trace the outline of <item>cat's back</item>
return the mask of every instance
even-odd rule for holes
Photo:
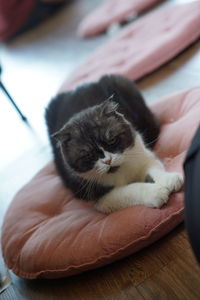
[[[71,91],[57,95],[50,103],[46,110],[46,114],[45,116],[49,133],[51,134],[57,131],[74,115],[85,109],[101,103],[113,95],[113,100],[119,104],[125,116],[139,132],[143,134],[144,139],[146,143],[150,143],[154,140],[156,140],[159,133],[159,124],[145,103],[140,91],[134,83],[125,77],[118,75],[105,75],[98,82],[85,84],[72,91]]]
[[[59,94],[54,98],[50,102],[46,109],[45,113],[45,117],[49,133],[53,133],[60,129],[72,116],[92,106],[97,105],[101,103],[106,100],[107,94],[105,93],[106,89],[102,87],[99,81],[98,83],[85,84],[72,91],[67,92]]]
[[[116,102],[126,109],[127,108],[127,112],[130,110],[127,106],[127,104],[130,100],[140,96],[134,84],[127,79],[121,76],[115,75],[106,75],[101,78],[98,82],[84,84],[74,90],[59,94],[53,98],[46,109],[45,117],[48,127],[58,130],[65,123],[75,114],[83,110],[93,106],[101,103],[113,95]]]

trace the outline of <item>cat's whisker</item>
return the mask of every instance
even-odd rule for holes
[[[97,171],[98,173],[98,174],[102,175],[106,172],[105,171],[103,167],[99,167]]]
[[[124,154],[125,158],[126,156],[129,157],[127,156],[132,157],[143,154],[143,152],[131,152],[133,153],[128,153]],[[163,152],[156,150],[158,151],[155,151],[156,154],[162,153]]]
[[[89,186],[92,180],[93,182],[94,178],[95,177],[88,177],[90,178],[86,179],[86,182],[84,178],[82,178],[81,184],[80,182],[81,187],[77,192],[76,190],[75,195],[79,193],[84,189],[87,187],[86,191],[87,191]],[[87,194],[85,191],[84,197],[85,195],[86,194]]]
[[[99,169],[99,174],[102,175],[106,172],[104,171],[106,170],[102,169],[100,171]]]
[[[153,144],[157,141],[159,140],[160,136],[160,135],[155,138],[155,139],[148,143],[145,143],[146,148],[147,147]],[[140,131],[141,136],[144,136],[144,131],[141,133]]]
[[[88,183],[87,189],[85,190],[84,197],[88,196],[87,197],[89,200],[90,198],[90,194],[91,188],[93,181],[94,180],[89,180]]]
[[[93,181],[89,181],[88,184],[88,186],[85,192],[84,197],[87,196],[88,199],[90,199],[90,189],[92,182]]]
[[[85,192],[84,196],[87,196],[88,199],[92,198],[90,196],[91,192],[96,184],[98,184],[99,178],[101,178],[102,174],[99,172],[95,173],[97,174],[93,174],[93,176],[89,178],[88,179],[87,185],[86,183],[87,188]]]
[[[98,175],[97,174],[95,175],[94,176],[90,182],[89,187],[88,185],[87,195],[90,200],[91,198],[91,193],[95,186],[98,182],[97,178],[98,180]]]
[[[75,195],[80,193],[89,183],[89,181],[86,181],[85,183],[84,182],[84,179],[83,179],[80,184],[80,188],[81,187],[77,192],[76,190]],[[82,184],[83,182],[84,184],[83,185]]]

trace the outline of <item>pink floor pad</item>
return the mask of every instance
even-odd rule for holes
[[[82,37],[90,37],[98,34],[102,32],[108,28],[112,24],[116,22],[120,23],[126,20],[128,16],[133,16],[149,8],[162,0],[106,0],[98,7],[83,19],[78,28],[78,35]]]
[[[143,17],[126,27],[122,32],[95,51],[87,60],[74,71],[63,85],[61,89],[72,89],[84,82],[89,82],[98,80],[102,75],[109,74],[119,74],[124,75],[133,80],[137,80],[153,71],[174,57],[199,38],[200,34],[200,0],[186,4],[161,8]]]

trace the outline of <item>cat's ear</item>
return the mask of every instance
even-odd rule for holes
[[[101,104],[101,111],[103,115],[107,115],[108,116],[116,112],[119,105],[113,100],[114,96],[114,94],[112,95],[106,100]]]
[[[71,138],[71,134],[68,129],[67,131],[66,128],[64,129],[62,129],[58,131],[51,135],[51,137],[55,139],[59,144],[65,142],[67,143]]]

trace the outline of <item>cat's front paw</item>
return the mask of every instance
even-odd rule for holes
[[[151,190],[147,196],[148,197],[146,202],[145,205],[149,207],[158,208],[162,207],[168,201],[169,197],[169,190],[162,186],[161,185],[153,184]]]
[[[170,194],[172,192],[176,192],[180,190],[183,185],[184,180],[182,175],[179,173],[174,172],[170,173],[165,173],[160,179],[157,183],[158,183],[169,190]]]

